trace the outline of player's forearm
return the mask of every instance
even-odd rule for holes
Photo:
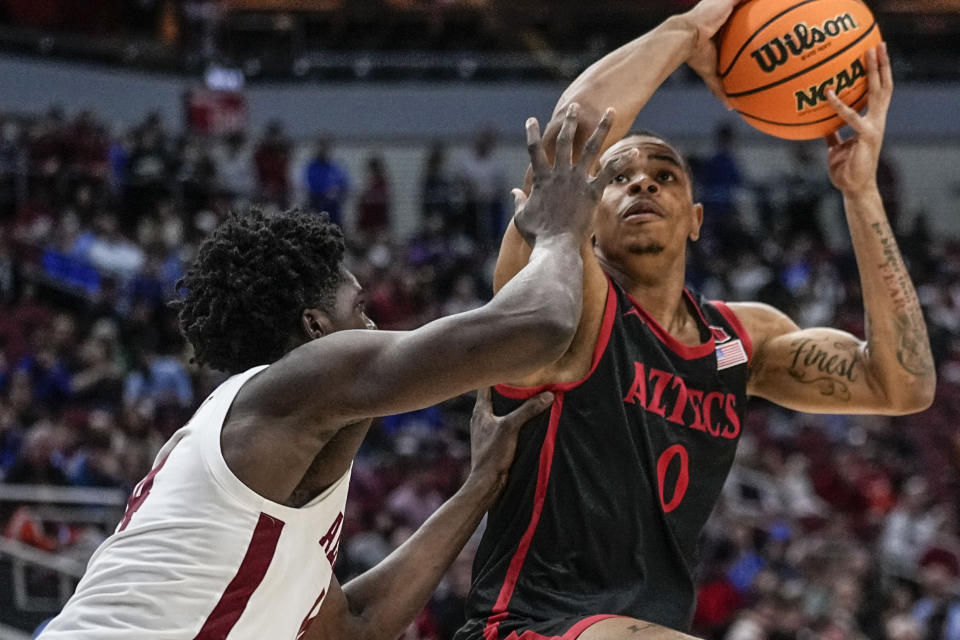
[[[498,492],[493,480],[478,479],[471,476],[460,490],[428,519],[411,537],[374,568],[352,580],[343,587],[352,611],[361,620],[364,640],[393,640],[400,635],[427,603],[442,577],[473,533]]]
[[[544,354],[547,359],[560,357],[572,339],[580,318],[583,294],[583,260],[575,239],[566,236],[538,241],[525,265],[518,265],[518,274],[499,289],[496,296],[489,306],[496,322],[503,323],[503,335],[507,340],[516,342],[516,349],[552,347],[552,353]],[[522,315],[530,318],[530,323],[517,321]],[[543,325],[547,325],[552,335],[545,335]],[[541,361],[540,366],[549,363]]]
[[[935,385],[935,369],[922,309],[883,208],[879,191],[872,186],[858,193],[844,193],[844,204],[859,268],[868,329],[866,364],[873,378],[882,386],[891,402],[906,411],[923,409],[932,402]]]
[[[679,15],[670,18],[648,33],[620,47],[597,61],[576,78],[562,95],[554,112],[555,117],[561,117],[568,105],[576,101],[581,108],[582,131],[589,131],[594,124],[584,118],[594,118],[597,122],[606,108],[613,107],[618,113],[607,139],[609,143],[618,140],[629,131],[638,114],[661,84],[690,56],[697,39],[697,30],[685,16]]]

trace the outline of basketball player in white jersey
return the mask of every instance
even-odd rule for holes
[[[520,425],[550,404],[549,393],[501,419],[491,413],[488,392],[481,392],[471,427],[472,471],[462,488],[405,543],[379,565],[341,587],[331,571],[339,546],[352,461],[372,418],[425,407],[467,391],[542,368],[563,353],[572,340],[581,309],[583,271],[579,248],[587,237],[591,215],[605,186],[630,158],[607,163],[594,180],[587,174],[612,123],[609,112],[572,162],[578,107],[573,106],[559,135],[556,167],[545,162],[535,119],[526,124],[535,183],[529,198],[518,197],[518,224],[534,247],[529,266],[483,308],[438,320],[412,332],[377,331],[364,312],[362,288],[342,264],[343,240],[339,229],[321,217],[293,212],[270,217],[255,212],[227,220],[204,244],[182,283],[187,292],[180,304],[180,324],[200,363],[235,374],[215,390],[159,453],[154,468],[135,489],[118,529],[94,554],[73,598],[39,636],[45,640],[78,639],[394,639],[414,619],[505,483]]]

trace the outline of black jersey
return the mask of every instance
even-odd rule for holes
[[[499,385],[494,396],[494,409],[501,415],[516,407],[523,399],[548,388],[556,393],[553,407],[524,427],[505,491],[489,514],[487,526],[475,558],[473,584],[467,605],[468,624],[457,634],[458,640],[501,640],[543,622],[562,620],[560,627],[539,627],[541,635],[561,635],[571,621],[595,614],[620,614],[685,631],[693,615],[699,535],[714,507],[732,463],[741,428],[746,396],[747,367],[751,346],[743,327],[725,304],[698,299],[685,290],[683,294],[700,328],[701,344],[690,348],[673,339],[630,296],[611,281],[602,326],[589,375],[579,382],[527,389]]]

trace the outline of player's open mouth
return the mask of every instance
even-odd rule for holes
[[[623,211],[620,216],[621,220],[631,222],[645,222],[663,218],[663,214],[660,210],[652,201],[644,199],[636,202]]]

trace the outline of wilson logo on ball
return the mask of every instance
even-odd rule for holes
[[[826,21],[821,25],[810,28],[805,22],[796,23],[792,32],[775,38],[751,53],[762,71],[766,73],[772,73],[778,67],[786,63],[791,56],[798,56],[831,38],[835,37],[842,33],[857,29],[858,25],[851,13],[844,13]]]
[[[832,86],[838,96],[843,90],[853,87],[858,79],[866,76],[865,69],[860,59],[855,59],[849,69],[841,70],[835,77],[831,77],[818,85],[811,86],[806,90],[799,90],[795,92],[796,101],[796,109],[798,113],[806,109],[811,109],[827,101],[826,91]]]

